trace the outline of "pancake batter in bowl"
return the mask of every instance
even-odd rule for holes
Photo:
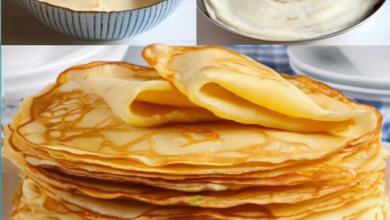
[[[49,3],[49,4],[61,7],[68,8],[75,11],[101,11],[105,12],[112,11],[124,11],[137,9],[149,6],[164,1],[162,0],[37,0],[40,2]]]
[[[379,0],[226,0],[222,1],[218,0],[204,0],[208,12],[211,18],[232,30],[257,38],[272,40],[302,40],[317,37],[336,32],[354,25],[366,18],[372,11]]]

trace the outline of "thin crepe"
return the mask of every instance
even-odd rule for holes
[[[135,184],[127,183],[119,183],[104,181],[97,181],[94,179],[88,179],[78,178],[58,172],[54,172],[50,170],[34,169],[33,167],[25,168],[26,173],[31,178],[37,181],[45,187],[55,187],[63,190],[85,195],[95,198],[108,199],[131,199],[144,202],[150,204],[166,206],[168,205],[195,206],[209,208],[227,208],[247,204],[251,204],[264,205],[272,203],[293,203],[305,201],[310,199],[323,197],[329,194],[348,189],[356,192],[356,184],[363,185],[371,178],[367,176],[380,175],[378,171],[374,171],[370,174],[366,173],[360,174],[353,178],[344,178],[298,185],[292,186],[260,187],[249,187],[239,190],[227,190],[218,192],[206,191],[195,194],[193,193],[162,189]]]
[[[357,183],[360,185],[369,180],[374,175],[384,175],[377,172],[383,169],[384,161],[376,157],[368,159],[361,168],[354,167],[354,175],[322,180],[320,175],[312,176],[316,178],[299,185],[288,185],[282,184],[278,186],[246,187],[241,190],[239,186],[234,190],[225,190],[217,192],[207,191],[197,193],[181,192],[181,184],[190,183],[194,180],[177,181],[172,190],[166,190],[157,188],[159,184],[149,184],[154,187],[137,184],[132,184],[136,178],[131,178],[125,183],[102,181],[96,181],[97,175],[86,172],[83,176],[86,178],[80,178],[52,170],[43,168],[39,165],[30,165],[20,153],[12,152],[7,148],[7,154],[22,171],[30,178],[38,182],[46,188],[53,186],[60,189],[75,192],[96,198],[109,199],[120,199],[124,198],[137,200],[151,204],[160,205],[194,205],[202,207],[224,208],[247,204],[247,203],[263,205],[271,203],[294,203],[320,197],[343,190],[354,187]],[[69,171],[75,168],[61,166],[61,168]],[[241,177],[229,175],[228,177],[232,179],[241,179]],[[352,164],[355,162],[350,158],[345,158],[345,160]],[[80,163],[74,167],[82,167],[84,166]],[[208,184],[201,183],[197,183],[201,186]],[[202,181],[209,181],[206,177]],[[104,168],[99,171],[104,173]],[[372,163],[380,165],[373,166]],[[334,170],[338,167],[332,167]]]
[[[360,186],[354,190],[347,190],[317,199],[312,200],[291,205],[289,204],[266,205],[262,206],[254,205],[246,205],[228,209],[211,209],[190,207],[170,206],[156,206],[134,201],[114,200],[105,200],[97,199],[64,191],[56,188],[45,188],[38,183],[32,180],[27,177],[24,181],[22,190],[23,192],[19,206],[15,208],[13,215],[17,215],[22,211],[33,213],[37,215],[45,213],[49,216],[61,216],[66,215],[71,219],[93,219],[97,217],[104,219],[159,219],[166,218],[173,219],[177,218],[196,219],[226,219],[226,218],[238,220],[253,219],[286,219],[290,220],[299,219],[306,217],[310,219],[312,215],[316,216],[319,211],[335,218],[358,216],[364,217],[368,210],[376,210],[373,214],[378,214],[378,209],[383,212],[382,207],[386,206],[386,201],[384,191],[384,178],[374,178],[368,179],[372,183],[365,186]]]
[[[224,48],[214,46],[193,48],[173,47],[156,44],[145,48],[143,55],[149,65],[157,70],[159,74],[169,81],[192,102],[197,105],[209,110],[219,117],[245,124],[254,124],[288,131],[301,132],[328,132],[337,136],[356,138],[373,131],[377,125],[377,118],[372,110],[360,105],[352,104],[348,99],[339,97],[328,97],[321,92],[315,91],[306,92],[301,90],[273,70],[249,58]],[[296,84],[305,84],[298,77]],[[305,79],[306,83],[313,84],[310,79]]]
[[[241,167],[241,173],[232,173],[233,167],[229,167],[219,168],[221,174],[206,173],[203,171],[211,168],[205,167],[171,166],[148,169],[143,168],[142,171],[134,171],[134,165],[126,164],[126,166],[114,166],[112,159],[106,162],[102,159],[99,160],[90,158],[77,158],[72,159],[69,157],[59,158],[57,153],[44,152],[42,149],[26,149],[23,154],[8,138],[5,143],[4,154],[10,159],[22,170],[32,166],[53,169],[76,176],[87,177],[116,182],[127,182],[152,186],[167,189],[189,192],[211,191],[236,190],[252,186],[291,186],[306,183],[313,183],[321,181],[330,181],[333,179],[344,179],[351,181],[361,174],[372,172],[384,168],[386,159],[388,154],[383,146],[374,142],[360,147],[355,151],[337,153],[328,158],[308,163],[297,163],[289,164],[285,167],[276,168],[272,170],[263,170],[255,164],[251,164],[247,167]],[[53,155],[57,159],[52,159]],[[123,161],[123,165],[127,162]]]
[[[77,66],[71,68],[60,75],[57,83],[64,84],[69,83],[61,89],[64,90],[74,91],[81,90],[87,93],[96,95],[102,98],[109,106],[114,113],[124,121],[135,126],[144,127],[152,126],[166,123],[183,122],[212,121],[218,119],[212,113],[193,104],[172,85],[161,77],[154,69],[123,63],[111,63],[95,62],[87,65]],[[49,115],[41,115],[44,117]]]
[[[53,87],[43,95],[32,98],[26,98],[21,105],[20,112],[16,114],[15,119],[10,127],[15,129],[14,142],[19,147],[28,146],[34,148],[46,149],[50,151],[58,151],[57,155],[67,156],[63,152],[76,156],[90,158],[102,157],[108,159],[117,159],[111,162],[123,160],[132,161],[154,167],[172,164],[226,166],[253,163],[278,164],[291,161],[316,160],[342,150],[354,148],[364,144],[379,133],[380,123],[374,132],[356,139],[345,138],[319,133],[297,133],[268,129],[263,127],[243,125],[232,122],[221,122],[171,125],[154,128],[142,128],[130,126],[118,118],[111,109],[100,97],[78,90],[71,92],[63,92],[59,89],[64,85],[60,84]]]

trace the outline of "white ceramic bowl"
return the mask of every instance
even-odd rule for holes
[[[132,10],[116,12],[80,12],[65,8],[52,5],[34,0],[13,0],[21,5],[43,24],[56,31],[66,35],[81,39],[92,40],[115,40],[135,36],[153,28],[167,18],[178,6],[183,0],[163,0],[159,3],[143,8]]]

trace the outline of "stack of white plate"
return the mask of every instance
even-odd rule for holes
[[[70,67],[75,65],[84,64],[94,61],[120,61],[124,60],[128,47],[126,46],[116,46],[112,47],[100,46],[55,46],[51,47],[43,46],[3,46],[3,86],[4,84],[2,97],[9,99],[16,99],[35,94],[47,85],[54,82],[60,73]]]
[[[322,82],[340,91],[347,96],[356,100],[362,100],[386,103],[390,103],[390,47],[328,47],[306,46],[292,46],[288,48],[291,68],[298,75],[305,75]]]

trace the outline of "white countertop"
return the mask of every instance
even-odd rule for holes
[[[338,36],[323,40],[313,41],[305,43],[301,43],[299,44],[322,45],[390,45],[390,0],[387,0],[382,7],[372,18],[362,25],[351,31]],[[254,40],[236,35],[227,31],[211,22],[198,10],[198,45],[210,45],[214,44],[221,45],[239,45],[246,44],[244,45],[257,44],[270,44],[266,42]]]
[[[172,45],[196,45],[196,0],[184,0],[174,13],[171,14],[168,18],[155,28],[140,35],[130,38],[114,41],[83,41],[63,35],[45,26],[38,21],[20,6],[10,0],[2,0],[3,7],[2,24],[2,39],[3,45],[94,45],[98,44],[113,45],[120,45],[143,46],[155,43],[162,43]]]

